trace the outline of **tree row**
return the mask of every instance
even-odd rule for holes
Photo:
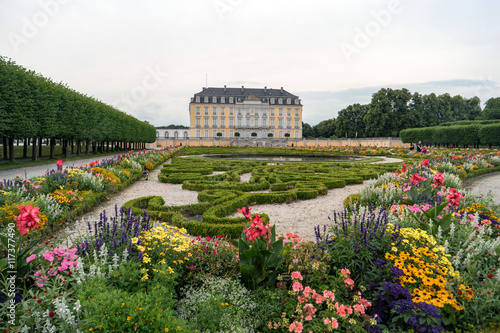
[[[3,140],[4,157],[8,148],[10,160],[14,159],[13,147],[14,140],[23,139],[25,144],[29,141],[34,142],[33,149],[35,153],[36,142],[42,139],[50,139],[51,148],[55,145],[56,140],[62,140],[64,153],[67,154],[67,143],[76,142],[78,155],[82,144],[91,144],[94,151],[112,148],[142,148],[146,142],[154,142],[156,133],[154,126],[139,120],[116,109],[90,96],[85,95],[74,90],[62,83],[57,83],[33,71],[25,69],[9,59],[0,56],[0,136]]]
[[[448,94],[437,95],[433,93],[427,95],[423,95],[417,92],[413,93],[406,89],[396,89],[384,88],[373,94],[370,104],[353,104],[338,112],[337,118],[325,120],[312,127],[308,124],[303,124],[303,137],[346,137],[350,138],[361,137],[398,137],[400,131],[409,128],[415,128],[435,126],[445,122],[466,121],[481,119],[491,119],[500,118],[500,112],[495,111],[500,103],[500,99],[490,99],[487,103],[485,110],[481,109],[480,101],[478,97],[468,99],[458,95],[453,97]]]

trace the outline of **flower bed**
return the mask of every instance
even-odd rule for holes
[[[333,225],[316,227],[317,240],[311,243],[294,234],[277,235],[265,216],[254,215],[248,206],[285,198],[293,193],[299,198],[302,189],[324,193],[329,184],[327,175],[348,175],[350,171],[304,164],[295,169],[287,166],[272,169],[260,164],[225,166],[224,174],[209,177],[210,181],[190,180],[183,182],[201,187],[198,204],[165,208],[161,197],[138,198],[114,215],[102,214],[100,220],[89,224],[89,235],[78,240],[75,247],[67,249],[56,246],[42,254],[27,247],[17,255],[26,275],[13,285],[21,287],[5,295],[2,310],[4,329],[32,332],[54,329],[63,332],[115,331],[124,332],[367,332],[414,332],[475,331],[488,323],[498,328],[500,296],[498,207],[486,197],[464,188],[462,179],[481,170],[492,170],[499,164],[497,155],[478,154],[454,159],[443,151],[432,151],[428,159],[419,158],[382,175],[366,190],[346,201],[346,210],[332,216]],[[203,215],[207,213],[210,222],[205,225],[231,225],[238,220],[238,241],[230,240],[223,234],[193,238],[181,226],[190,226],[183,215]],[[285,184],[268,193],[248,193],[236,187],[242,170],[253,172],[250,184]],[[42,220],[37,210],[26,206],[21,214],[11,213],[18,217],[19,230],[35,228]],[[355,169],[358,176],[365,173],[367,178],[381,166]],[[239,210],[244,217],[228,219],[229,224],[221,223],[235,210]],[[200,168],[217,168],[196,160]],[[60,192],[58,199],[71,197],[71,193]],[[178,226],[168,225],[160,220],[177,221]],[[8,309],[11,298],[18,306]],[[6,290],[12,285],[5,279]],[[14,318],[10,324],[10,312]]]

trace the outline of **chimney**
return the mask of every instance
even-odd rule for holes
[[[266,94],[267,90],[267,86],[264,87],[264,91]]]
[[[227,90],[227,88],[225,84],[224,86],[224,92],[228,91]]]
[[[244,86],[242,86],[241,91],[243,94],[244,90]]]
[[[283,95],[283,87],[281,87],[281,92]]]
[[[202,89],[204,92],[207,88],[206,87],[202,87]]]

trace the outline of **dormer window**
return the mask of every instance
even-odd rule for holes
[[[214,103],[217,103],[217,97],[214,96],[212,99],[213,104]]]
[[[234,98],[233,97],[229,97],[229,103],[234,103]]]
[[[279,98],[278,101],[279,104],[283,104],[283,99],[281,98]]]
[[[294,103],[296,104],[299,104],[299,100],[297,99],[296,98]]]
[[[291,104],[291,98],[287,98],[287,104]]]
[[[275,99],[273,98],[271,98],[270,101],[271,104],[275,104]]]
[[[200,96],[196,96],[196,102],[199,103],[200,101]]]
[[[208,103],[209,102],[209,98],[208,97],[204,97],[204,103]]]
[[[225,103],[225,97],[221,97],[221,103]]]

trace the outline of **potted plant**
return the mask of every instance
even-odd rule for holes
[[[290,133],[286,133],[284,134],[285,138],[289,138],[290,137]]]
[[[238,138],[239,136],[240,138],[240,133],[239,132],[235,132],[234,136]]]
[[[252,137],[256,137],[257,135],[257,133],[256,132],[252,132],[251,135]]]
[[[267,134],[268,138],[272,138],[273,137],[273,133],[269,133]]]

